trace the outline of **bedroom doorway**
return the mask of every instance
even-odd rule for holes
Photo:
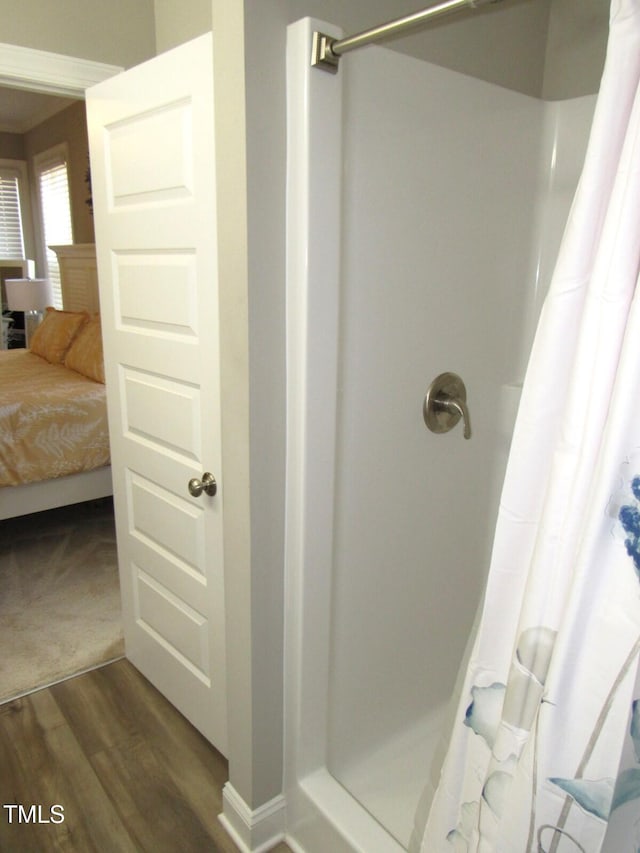
[[[3,567],[9,574],[10,583],[3,583],[3,605],[13,608],[10,620],[4,620],[8,636],[5,666],[9,675],[0,686],[0,701],[84,670],[86,660],[95,665],[122,655],[121,627],[114,629],[114,622],[121,622],[117,577],[107,567],[117,565],[113,512],[110,500],[101,499],[94,502],[64,506],[59,509],[11,518],[12,513],[26,511],[19,501],[11,502],[7,521],[0,521]],[[2,121],[2,105],[11,113],[15,134],[20,123],[27,127],[36,120],[43,123],[58,111],[84,101],[84,92],[87,87],[119,72],[121,68],[0,43],[0,79],[3,85],[0,112]],[[37,613],[43,606],[52,632],[48,641],[33,638],[39,622],[29,618]],[[73,607],[68,608],[65,598],[72,596],[86,604],[84,626],[74,624]],[[33,229],[29,228],[29,257],[37,257]],[[92,565],[92,575],[89,579],[79,568],[82,560]],[[60,650],[61,661],[46,648],[47,643]],[[27,504],[29,510],[38,511],[42,506]],[[6,121],[3,130],[11,131]]]

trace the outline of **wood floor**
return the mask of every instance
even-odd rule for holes
[[[222,809],[222,787],[227,778],[227,762],[126,660],[122,660],[0,706],[0,847],[6,853],[46,853],[50,851],[77,851],[83,853],[127,853],[131,851],[179,853],[237,853],[237,849],[217,819]],[[289,850],[283,843],[274,849],[280,853]]]

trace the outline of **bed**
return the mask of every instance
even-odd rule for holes
[[[48,309],[46,318],[34,333],[30,349],[0,351],[0,520],[112,494],[104,373],[99,315]]]

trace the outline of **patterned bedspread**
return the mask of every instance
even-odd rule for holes
[[[50,479],[93,469],[109,464],[109,445],[106,408],[105,386],[59,364],[52,364],[27,350],[0,351],[0,487]]]

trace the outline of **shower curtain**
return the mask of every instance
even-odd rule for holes
[[[640,646],[640,290],[637,286],[640,269],[640,0],[612,0],[606,63],[585,163],[531,355],[505,479],[486,591],[475,639],[460,684],[457,708],[442,770],[423,802],[410,849],[423,853],[530,853],[567,853],[571,851],[633,853],[640,851],[640,682],[636,684]]]

